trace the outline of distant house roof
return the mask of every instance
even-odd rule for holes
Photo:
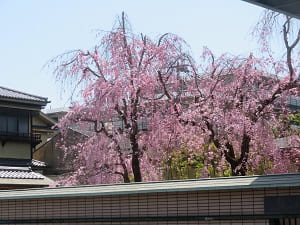
[[[74,197],[87,196],[100,196],[119,195],[128,194],[151,193],[181,192],[186,191],[201,191],[224,190],[254,189],[263,188],[297,187],[300,187],[300,174],[281,174],[279,175],[251,176],[239,177],[229,177],[208,179],[190,180],[159,182],[120,184],[85,186],[64,187],[39,189],[12,191],[0,191],[0,199],[22,199],[45,198]]]
[[[12,187],[16,188],[20,187],[24,188],[25,186],[32,187],[44,187],[49,186],[54,181],[44,176],[43,175],[33,171],[28,167],[16,167],[4,166],[0,166],[0,189],[3,187]]]
[[[261,6],[265,8],[271,9],[271,10],[279,12],[290,16],[293,17],[300,19],[300,1],[298,0],[242,0],[244,1]]]
[[[32,171],[30,168],[26,167],[14,167],[0,166],[0,178],[20,179],[44,179],[44,176],[38,173]]]
[[[0,85],[0,98],[3,98],[9,100],[20,100],[32,102],[37,103],[44,105],[45,105],[48,103],[48,99],[47,98],[34,95],[11,89],[5,87],[1,87]]]
[[[288,148],[299,148],[300,146],[300,140],[296,137],[298,136],[287,136],[289,137],[285,137],[279,138],[275,140],[278,147],[279,148],[283,149]]]
[[[46,165],[46,163],[38,160],[32,159],[30,164],[29,165],[29,166],[34,167],[45,167]]]
[[[59,107],[61,108],[46,109],[42,111],[46,114],[48,114],[61,113],[65,112],[65,113],[69,112],[70,109],[67,107]]]

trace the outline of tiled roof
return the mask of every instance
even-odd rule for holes
[[[46,109],[42,111],[46,114],[48,114],[61,113],[65,113],[69,112],[70,109],[67,107],[59,107],[61,108]]]
[[[33,95],[26,93],[0,86],[0,97],[5,98],[11,99],[15,99],[31,101],[47,103],[48,102],[47,98],[34,95]]]
[[[37,167],[45,167],[46,165],[46,163],[44,162],[33,159],[32,158],[30,165],[30,166]]]
[[[19,179],[44,179],[44,176],[38,173],[33,172],[30,168],[26,167],[8,167],[0,166],[0,178]]]

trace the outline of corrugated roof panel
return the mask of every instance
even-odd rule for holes
[[[191,180],[160,182],[139,183],[125,184],[98,185],[92,186],[58,187],[60,188],[33,189],[10,191],[0,191],[0,199],[14,199],[37,198],[54,198],[82,196],[120,195],[125,194],[150,193],[179,192],[182,191],[198,191],[221,190],[246,189],[284,187],[300,187],[300,174],[284,174],[280,175],[255,176],[237,177],[233,177],[209,179]]]

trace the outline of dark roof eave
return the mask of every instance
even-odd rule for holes
[[[3,97],[2,95],[0,98],[0,102],[1,100],[3,101],[7,101],[17,103],[32,104],[36,105],[45,106],[52,101],[48,101],[47,97],[45,100],[45,101],[29,100],[17,98]]]
[[[257,5],[262,7],[268,9],[279,12],[280,13],[290,16],[294,18],[300,19],[300,8],[299,10],[296,14],[293,12],[291,12],[287,10],[278,8],[275,6],[269,4],[265,1],[253,0],[242,0],[247,2],[249,3]],[[281,7],[280,5],[279,7]]]

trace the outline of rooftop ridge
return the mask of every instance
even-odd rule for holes
[[[36,98],[40,99],[44,99],[40,101],[44,101],[48,102],[48,98],[46,97],[44,97],[36,95],[31,94],[24,92],[9,88],[1,86],[0,85],[0,89],[4,89],[8,91],[10,91],[21,94]],[[4,96],[2,97],[12,98],[14,97],[10,97]]]
[[[286,173],[282,174],[276,174],[258,175],[238,176],[223,177],[207,178],[194,179],[174,180],[158,181],[142,182],[122,183],[101,184],[89,185],[66,186],[51,187],[51,189],[74,189],[87,187],[96,187],[123,186],[144,185],[158,184],[171,183],[186,183],[195,181],[196,182],[206,181],[227,180],[242,179],[261,178],[268,177],[266,178],[277,177],[296,176],[300,176],[300,173]],[[36,188],[32,189],[25,189],[19,191],[26,191],[25,192],[33,190],[37,190],[39,189],[44,190],[44,188]],[[6,191],[12,191],[10,190],[3,190]],[[20,190],[12,190],[14,191],[18,191]],[[0,193],[3,192],[1,189]]]
[[[160,182],[155,182],[133,183],[127,184],[121,183],[117,184],[89,185],[62,187],[39,188],[12,190],[0,190],[0,199],[23,199],[54,198],[100,196],[123,195],[139,194],[142,193],[163,193],[195,191],[211,191],[236,190],[251,189],[274,188],[283,188],[300,187],[300,173],[293,174],[282,174],[272,175],[236,177],[207,178],[203,179]]]

